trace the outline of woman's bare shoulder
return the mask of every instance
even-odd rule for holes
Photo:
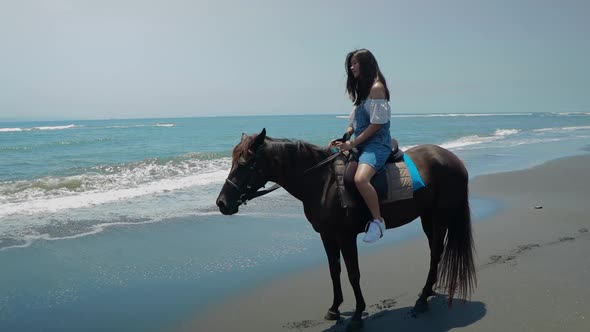
[[[386,91],[385,87],[381,82],[377,81],[378,82],[375,82],[371,88],[369,95],[369,98],[376,99],[382,99],[386,98]]]

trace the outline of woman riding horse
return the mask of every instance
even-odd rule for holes
[[[243,135],[241,142],[233,150],[231,169],[218,197],[216,203],[221,213],[228,215],[237,213],[240,205],[254,197],[260,196],[263,192],[258,192],[268,181],[275,182],[303,203],[305,216],[321,237],[328,259],[334,294],[333,302],[324,318],[336,321],[340,316],[339,307],[343,301],[340,277],[341,270],[340,255],[344,258],[349,278],[356,300],[356,309],[349,324],[352,329],[362,325],[362,314],[366,306],[360,286],[360,276],[357,247],[357,235],[364,231],[365,221],[372,215],[366,207],[345,209],[341,206],[336,187],[337,182],[332,167],[321,167],[312,172],[304,172],[332,155],[330,149],[299,141],[269,138],[264,128],[259,135]],[[471,228],[471,218],[468,200],[468,174],[462,162],[450,151],[435,145],[420,145],[405,151],[419,170],[425,186],[414,193],[412,198],[380,205],[387,229],[398,227],[413,221],[419,217],[430,246],[430,267],[424,287],[414,307],[414,312],[419,313],[428,310],[427,298],[436,294],[433,289],[435,284],[447,291],[450,303],[455,296],[468,298],[476,283],[476,278],[473,260],[473,242]]]

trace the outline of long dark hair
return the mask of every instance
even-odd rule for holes
[[[377,61],[373,54],[368,49],[362,49],[349,52],[346,58],[345,65],[348,78],[347,81],[346,90],[354,104],[357,106],[368,97],[373,84],[378,81],[382,83],[385,88],[386,94],[386,98],[389,102],[390,94],[385,79],[379,68]],[[359,79],[355,78],[350,68],[353,56],[354,58],[355,56],[359,64]]]

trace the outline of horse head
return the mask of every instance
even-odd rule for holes
[[[240,205],[255,196],[257,191],[265,185],[268,180],[268,163],[263,156],[263,152],[266,135],[266,131],[264,128],[259,135],[250,135],[242,134],[241,142],[234,147],[232,155],[232,166],[218,197],[216,203],[221,213],[225,215],[231,215],[237,213]]]

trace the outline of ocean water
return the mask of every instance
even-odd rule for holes
[[[261,284],[279,275],[325,262],[319,238],[304,219],[300,203],[281,190],[249,202],[236,216],[222,216],[215,206],[215,199],[229,170],[231,150],[243,133],[255,133],[266,127],[268,136],[303,140],[320,145],[340,136],[347,124],[347,115],[306,115],[302,116],[265,116],[0,123],[0,319],[0,331],[35,331],[53,328],[62,331],[95,330],[126,331],[130,330],[155,331],[165,330],[195,314],[200,309],[246,288]],[[456,153],[466,164],[472,178],[483,174],[527,168],[555,158],[585,153],[583,149],[590,143],[590,113],[522,113],[489,114],[393,114],[391,132],[403,149],[426,143],[438,144]],[[377,246],[391,245],[422,234],[417,222],[387,234]],[[472,196],[471,201],[476,221],[497,209],[497,204]],[[361,251],[371,249],[361,245]]]

